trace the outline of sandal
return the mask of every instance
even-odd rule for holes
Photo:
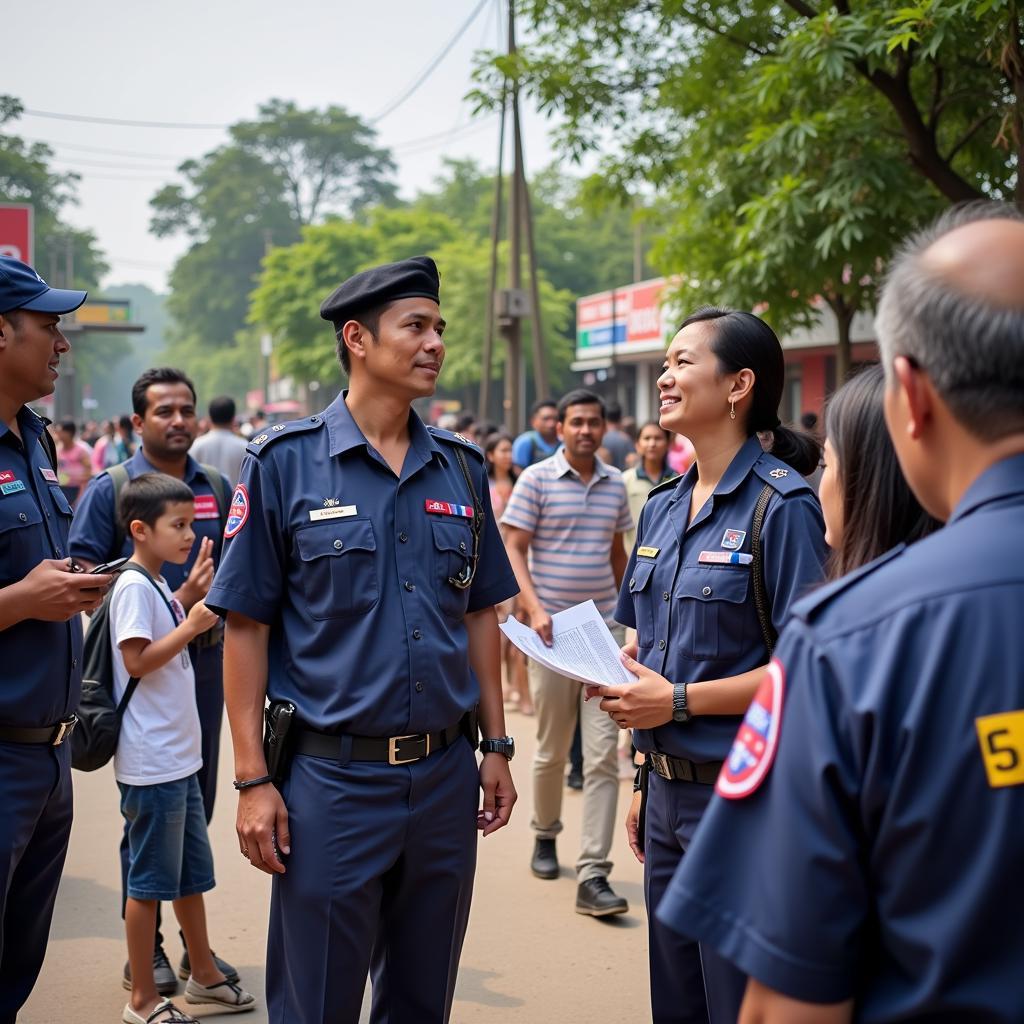
[[[215,1006],[226,1012],[242,1012],[255,1009],[256,1001],[253,995],[241,988],[239,984],[225,980],[212,986],[203,986],[190,977],[185,988],[185,999],[189,1004]]]
[[[181,1011],[170,999],[164,998],[145,1019],[133,1009],[130,1003],[126,1004],[122,1016],[122,1024],[200,1024],[199,1020]]]

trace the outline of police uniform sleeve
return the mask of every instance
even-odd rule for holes
[[[673,930],[711,946],[741,970],[767,986],[798,1000],[826,1003],[850,998],[864,962],[860,939],[869,902],[861,848],[858,803],[859,779],[857,721],[843,701],[834,664],[815,647],[803,624],[794,621],[780,640],[776,660],[742,725],[695,838],[657,911],[658,919]],[[758,750],[764,720],[753,708],[771,706],[771,699],[761,699],[765,687],[781,686],[777,735]]]
[[[271,460],[265,456],[266,461],[248,454],[243,462],[240,480],[233,491],[224,536],[224,547],[220,563],[205,604],[223,616],[233,610],[265,624],[273,624],[287,581],[287,543],[280,508],[280,486]]]
[[[763,528],[762,543],[765,584],[770,598],[772,622],[778,634],[788,620],[794,603],[823,581],[827,550],[824,538],[824,523],[818,502],[811,492],[802,491],[781,499],[768,511]]]
[[[476,571],[470,591],[467,612],[471,613],[500,603],[518,594],[519,590],[514,573],[509,562],[497,523],[492,510],[489,487],[486,473],[481,465],[480,479],[475,482],[484,513],[484,520],[480,539]]]
[[[106,472],[89,481],[76,508],[69,535],[69,550],[72,557],[98,564],[124,553],[131,554],[130,542],[125,537],[125,552],[112,551],[116,536],[113,481]]]

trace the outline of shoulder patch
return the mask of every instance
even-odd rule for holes
[[[727,799],[741,799],[755,792],[768,774],[776,752],[781,725],[785,680],[785,673],[781,663],[773,657],[745,715],[716,783],[716,793]]]
[[[246,447],[247,452],[257,456],[273,442],[282,438],[318,429],[324,425],[323,418],[319,415],[313,415],[302,419],[276,424],[268,430],[252,437]]]
[[[426,425],[427,432],[439,440],[468,449],[483,460],[483,453],[481,448],[474,442],[460,433],[445,430],[434,426]]]
[[[796,618],[809,623],[818,612],[828,605],[831,601],[863,578],[869,575],[902,553],[906,549],[906,544],[901,544],[872,561],[850,572],[839,579],[818,588],[794,604],[791,613]]]
[[[803,490],[812,491],[811,485],[794,469],[786,465],[766,452],[755,462],[753,470],[756,475],[770,485],[779,493],[785,495]]]
[[[229,539],[238,534],[246,523],[250,513],[251,504],[247,488],[240,482],[233,492],[224,531],[224,538]]]

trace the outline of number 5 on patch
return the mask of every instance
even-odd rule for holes
[[[1001,787],[1024,784],[1024,710],[976,718],[975,722],[988,781],[991,787]]]

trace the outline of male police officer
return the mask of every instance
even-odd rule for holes
[[[876,324],[887,379],[886,420],[908,482],[926,510],[948,525],[909,549],[897,550],[798,604],[717,783],[717,795],[657,914],[665,924],[713,946],[750,976],[740,1021],[1019,1021],[1023,1019],[1024,907],[1024,539],[1024,220],[1009,208],[984,206],[955,211],[898,255],[883,291]]]
[[[210,584],[222,542],[221,506],[226,507],[232,484],[214,467],[203,467],[188,453],[197,433],[196,398],[193,382],[179,369],[163,367],[147,369],[132,386],[133,425],[143,441],[138,450],[120,467],[111,469],[90,481],[79,503],[70,537],[71,555],[86,568],[133,551],[131,539],[117,529],[114,474],[121,471],[126,481],[146,472],[160,471],[183,480],[195,494],[195,532],[199,541],[183,565],[164,564],[163,575],[186,610],[205,596]],[[202,767],[198,773],[207,822],[213,815],[223,711],[222,654],[222,629],[218,626],[197,638],[190,646],[190,656],[195,672],[195,694],[201,729]],[[154,970],[158,993],[168,995],[177,991],[177,980],[163,948],[159,915],[154,951]],[[122,899],[127,888],[127,829],[121,847],[122,871]],[[222,959],[217,966],[231,981],[237,981],[237,971]],[[178,973],[187,978],[190,968],[186,949]],[[122,981],[130,989],[129,969],[126,961]]]
[[[255,867],[274,874],[267,971],[267,999],[271,1022],[357,1022],[368,968],[373,974],[373,1021],[395,1024],[447,1021],[468,913],[476,855],[475,828],[488,835],[507,823],[515,797],[508,765],[514,746],[504,734],[496,605],[517,590],[491,510],[480,450],[456,435],[424,426],[409,403],[433,394],[445,353],[437,271],[431,258],[417,257],[355,275],[324,301],[320,315],[334,324],[339,356],[352,385],[323,412],[254,436],[231,504],[224,558],[206,604],[226,614],[225,692],[235,751],[239,848]],[[280,793],[270,783],[260,736],[265,697],[294,705],[293,759]],[[477,702],[484,755],[479,769],[474,754]]]
[[[62,492],[44,439],[45,423],[25,405],[53,392],[60,358],[70,347],[59,326],[60,317],[84,303],[86,292],[51,289],[30,267],[10,257],[0,257],[0,662],[4,676],[0,691],[0,805],[4,819],[0,831],[0,1024],[13,1024],[32,988],[42,964],[72,819],[69,733],[74,724],[81,683],[82,635],[80,613],[96,608],[111,580],[111,576],[74,574],[68,558],[68,533],[72,512]]]

